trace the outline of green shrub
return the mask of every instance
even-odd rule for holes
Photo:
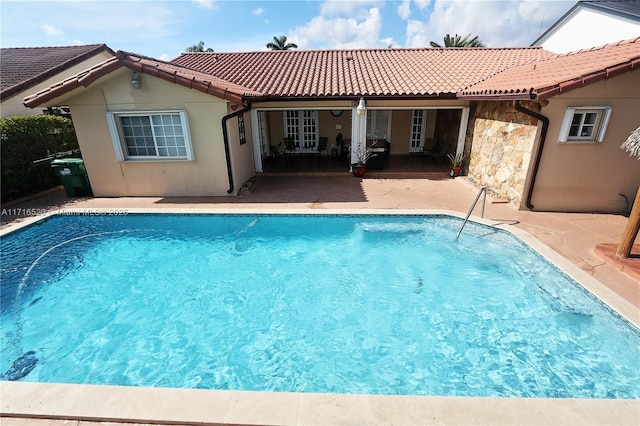
[[[60,184],[60,178],[56,176],[50,165],[51,161],[34,162],[45,158],[52,157],[57,153],[76,150],[80,149],[71,119],[52,115],[42,115],[40,116],[17,116],[0,118],[1,200],[4,202],[31,195],[56,186]]]

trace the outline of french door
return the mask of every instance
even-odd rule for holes
[[[268,154],[267,146],[269,145],[267,124],[266,115],[264,111],[258,111],[257,114],[258,132],[260,151],[261,158],[265,158]]]
[[[296,151],[303,153],[313,153],[317,152],[318,137],[317,128],[318,115],[317,111],[307,110],[287,110],[284,115],[284,136],[293,138],[296,147]]]
[[[412,116],[410,140],[409,152],[421,152],[423,148],[425,139],[426,123],[427,110],[414,110]]]

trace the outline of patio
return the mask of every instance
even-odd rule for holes
[[[287,174],[306,174],[313,175],[321,174],[325,175],[332,174],[338,176],[344,176],[349,174],[349,163],[346,157],[332,158],[325,153],[320,155],[306,154],[299,154],[291,156],[282,156],[275,158],[268,158],[263,161],[263,176]],[[446,179],[450,169],[446,158],[439,160],[428,155],[417,154],[413,155],[391,155],[378,162],[384,164],[382,168],[368,169],[367,177],[389,178],[399,176],[410,177],[414,179],[434,177],[440,175]]]

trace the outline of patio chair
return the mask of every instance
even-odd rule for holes
[[[273,159],[278,159],[279,157],[284,155],[285,151],[285,147],[282,141],[276,145],[270,145],[270,154]]]
[[[327,156],[329,155],[327,146],[328,142],[328,138],[326,137],[321,137],[319,138],[318,149],[318,154],[321,155],[321,151],[323,151],[323,150],[327,152]]]
[[[428,153],[429,156],[437,160],[437,161],[439,165],[442,161],[447,159],[447,155],[449,151],[449,146],[443,141],[441,141],[441,146],[437,147],[437,151],[433,151]],[[434,147],[435,150],[437,143],[438,145],[438,141],[436,141]]]
[[[294,156],[296,152],[296,145],[294,139],[291,137],[284,138],[285,153],[285,157],[288,156]]]

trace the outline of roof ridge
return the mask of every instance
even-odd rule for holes
[[[586,52],[595,51],[601,50],[609,47],[618,46],[628,44],[632,44],[640,41],[640,36],[634,38],[617,41],[598,46],[586,48],[564,53],[556,54],[550,58],[570,56]],[[551,59],[547,58],[545,59]]]
[[[50,46],[20,47],[2,47],[1,50],[23,50],[32,49],[30,50],[37,49],[60,49],[71,48],[94,47],[102,47],[109,48],[105,43],[95,43],[93,44],[86,44],[70,45]]]
[[[117,54],[143,59],[149,61],[155,62],[185,70],[190,72],[208,76],[208,77],[231,84],[237,85],[237,84],[223,78],[216,76],[210,74],[184,65],[175,63],[171,61],[167,61],[159,59],[144,55],[137,54],[135,53],[120,50],[116,52],[116,56],[119,60],[123,59]],[[213,52],[193,52],[196,53],[215,53]],[[247,90],[251,90],[248,87]]]
[[[285,50],[264,50],[242,51],[216,52],[181,52],[179,56],[196,55],[214,55],[218,54],[222,55],[239,54],[294,54],[314,52],[322,53],[327,52],[341,52],[345,53],[350,52],[377,52],[410,51],[426,51],[449,50],[454,51],[471,50],[475,51],[484,50],[494,51],[513,50],[543,50],[543,46],[522,46],[520,47],[442,47],[438,48],[430,47],[403,47],[381,48],[364,48],[342,49],[307,49]]]

